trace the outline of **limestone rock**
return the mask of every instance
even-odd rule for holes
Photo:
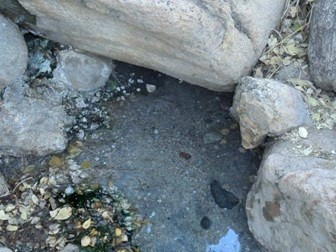
[[[275,27],[282,16],[285,0],[232,0],[228,1],[198,0],[163,0],[159,1],[143,0],[110,1],[100,0],[70,1],[52,0],[19,0],[23,7],[36,17],[36,24],[29,27],[51,39],[83,50],[114,59],[157,70],[177,78],[211,89],[221,91],[233,91],[234,83],[241,77],[249,74],[260,56],[270,33]]]
[[[268,79],[257,79],[250,77],[244,77],[239,81],[234,98],[233,105],[231,109],[232,113],[239,122],[242,139],[242,143],[243,147],[248,149],[256,147],[264,140],[266,136],[279,136],[288,131],[294,128],[302,125],[311,123],[310,115],[300,93],[291,87],[276,81]]]
[[[16,91],[14,86],[11,88],[7,87],[5,93],[3,102],[1,106],[0,115],[0,154],[17,156],[28,155],[46,155],[52,153],[62,152],[67,147],[67,138],[65,132],[65,126],[68,122],[68,118],[61,106],[56,106],[43,100],[29,97],[26,96],[20,92]],[[15,83],[15,86],[19,86],[23,83]]]
[[[58,54],[58,65],[54,72],[54,79],[62,83],[66,86],[78,91],[91,91],[96,89],[104,85],[112,72],[113,68],[113,64],[111,59],[104,58],[91,55],[87,54],[79,53],[72,50],[66,51],[60,51]]]
[[[335,202],[336,196],[336,141],[336,133],[332,130],[324,130],[310,129],[307,139],[299,138],[294,141],[290,139],[275,143],[265,154],[259,171],[257,180],[248,195],[246,206],[249,227],[257,240],[271,251],[335,251],[336,245],[336,206]]]
[[[336,5],[334,0],[318,0],[315,5],[310,25],[310,35],[308,51],[310,70],[314,81],[316,85],[324,89],[336,91],[336,31]]]
[[[0,90],[5,86],[10,84],[24,73],[27,66],[28,57],[27,48],[25,41],[22,34],[16,25],[10,21],[0,14],[0,67]]]

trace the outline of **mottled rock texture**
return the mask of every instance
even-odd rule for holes
[[[25,72],[27,65],[28,58],[27,47],[22,34],[17,26],[9,20],[0,14],[0,90],[5,86],[10,84]]]
[[[66,51],[60,51],[58,54],[58,65],[54,72],[54,77],[55,81],[61,82],[66,87],[79,91],[92,91],[104,85],[108,79],[113,69],[113,65],[112,60],[107,58],[99,57],[93,55],[76,52],[72,50],[68,50]]]
[[[308,51],[310,71],[316,85],[324,89],[336,91],[336,2],[333,0],[318,0],[315,5],[310,25],[310,35]]]
[[[300,93],[296,89],[276,81],[268,79],[258,79],[250,77],[245,77],[240,80],[237,86],[233,104],[231,110],[235,118],[239,121],[243,147],[248,149],[256,147],[264,140],[266,136],[279,136],[292,129],[301,125],[311,123],[310,115]]]
[[[0,110],[0,154],[16,156],[33,155],[38,155],[42,156],[47,154],[61,152],[66,148],[68,140],[65,131],[65,127],[69,120],[62,106],[56,106],[46,101],[26,96],[19,87],[23,85],[21,82],[16,82],[14,86],[18,86],[11,88],[7,87],[4,95],[4,99],[1,105]]]
[[[285,0],[232,0],[228,1],[198,0],[118,0],[114,1],[100,0],[68,1],[54,0],[19,0],[23,7],[35,16],[36,22],[30,28],[49,38],[100,55],[157,70],[186,81],[211,89],[221,91],[233,91],[235,82],[241,77],[248,75],[259,57],[266,43],[270,32],[277,24],[282,14]]]
[[[307,139],[290,139],[277,142],[265,153],[257,179],[248,195],[246,206],[249,227],[258,241],[271,251],[335,251],[336,245],[336,168],[336,157],[335,153],[336,147],[336,133],[332,130],[326,130],[308,129],[309,134]]]

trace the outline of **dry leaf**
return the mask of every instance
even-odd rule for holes
[[[83,229],[88,229],[91,225],[91,220],[89,217],[89,219],[85,221],[82,225]]]
[[[60,157],[56,156],[52,156],[49,162],[49,166],[54,167],[62,167],[64,164],[64,162]]]
[[[81,241],[81,245],[84,247],[88,246],[89,244],[90,246],[91,238],[89,236],[86,236],[82,237]]]
[[[65,220],[69,218],[72,214],[72,208],[70,207],[64,207],[59,210],[54,218],[56,220]]]
[[[122,234],[122,230],[120,228],[116,228],[115,230],[115,234],[117,237],[121,235]]]
[[[35,205],[38,205],[39,203],[39,201],[38,197],[34,194],[32,194],[32,200]]]
[[[17,231],[19,227],[17,226],[12,225],[8,225],[6,228],[6,230],[10,232],[13,232]]]
[[[10,219],[9,215],[8,215],[3,211],[5,210],[0,210],[0,220],[9,220]]]

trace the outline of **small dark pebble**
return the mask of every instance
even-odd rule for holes
[[[211,225],[211,221],[208,217],[204,216],[206,217],[203,217],[200,223],[201,227],[204,229],[209,229]]]
[[[181,151],[179,154],[180,157],[186,159],[187,160],[191,159],[191,155],[189,153],[183,152]]]
[[[233,193],[229,192],[222,188],[217,180],[213,180],[213,181],[210,185],[211,193],[215,202],[220,208],[224,208],[231,209],[239,203],[239,200]]]

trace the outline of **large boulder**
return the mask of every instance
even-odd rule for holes
[[[218,91],[233,91],[234,83],[241,77],[249,74],[260,55],[267,41],[270,32],[278,23],[283,11],[285,0],[247,0],[225,1],[199,0],[164,0],[160,1],[146,0],[107,1],[103,0],[69,1],[53,0],[19,0],[23,7],[36,17],[36,23],[31,25],[32,29],[53,40],[100,55],[157,70],[186,81]]]
[[[315,4],[311,21],[310,30],[310,35],[308,52],[310,71],[316,85],[324,89],[336,91],[336,20],[336,5],[334,0],[318,0]]]
[[[257,240],[271,251],[335,251],[336,245],[336,158],[336,132],[332,130],[325,130],[309,129],[307,138],[299,138],[299,132],[294,132],[284,140],[275,143],[265,154],[256,181],[248,195],[246,206],[249,227]]]
[[[26,66],[27,68],[28,56],[27,47],[24,39],[22,34],[17,26],[9,20],[0,14],[0,77],[0,90],[5,86],[10,84],[25,72]]]
[[[243,147],[249,149],[257,147],[267,136],[273,137],[278,136],[294,128],[302,125],[311,123],[310,115],[299,91],[285,84],[269,79],[258,79],[250,77],[244,77],[239,82],[235,93],[233,105],[231,109],[232,113],[239,123],[242,139],[242,143]]]

